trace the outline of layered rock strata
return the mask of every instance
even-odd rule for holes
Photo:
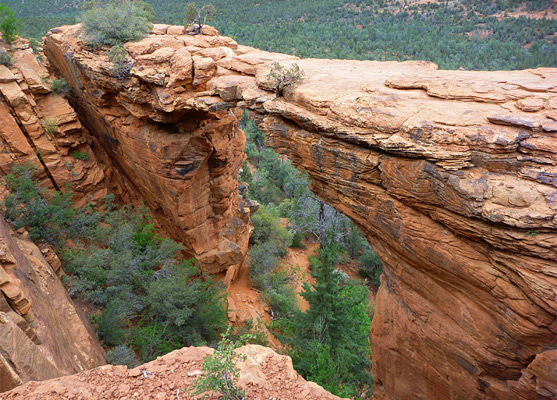
[[[295,60],[305,72],[305,79],[285,98],[275,98],[266,77],[270,61],[292,64],[294,57],[251,49],[221,36],[188,36],[181,27],[155,26],[149,38],[126,46],[134,63],[126,79],[114,79],[105,51],[89,52],[79,40],[80,26],[64,27],[51,31],[45,42],[50,61],[72,86],[77,109],[120,166],[169,219],[171,215],[184,232],[199,231],[181,217],[187,215],[202,224],[219,214],[225,227],[232,224],[227,217],[237,205],[222,174],[214,171],[203,144],[213,131],[225,136],[213,150],[221,166],[225,163],[239,168],[243,138],[237,127],[237,108],[248,108],[267,135],[267,143],[311,176],[311,190],[320,198],[351,218],[360,228],[385,264],[372,327],[374,399],[549,399],[556,396],[555,377],[557,222],[557,69],[504,72],[438,71],[436,65],[422,62],[370,62],[330,60]],[[196,187],[196,196],[181,196],[172,182],[195,175],[206,176],[207,185]],[[193,143],[174,147],[170,138],[186,134]],[[223,214],[216,213],[213,198],[220,199]],[[196,238],[185,236],[185,241],[195,250]],[[201,224],[205,235],[213,235],[216,231]],[[201,201],[213,211],[199,212]],[[198,255],[213,251],[201,245]],[[168,197],[176,198],[173,209]]]
[[[81,318],[57,275],[38,247],[28,239],[15,234],[4,220],[0,219],[0,392],[4,391],[31,380],[44,380],[85,370],[104,364],[104,352],[91,328]]]
[[[237,44],[231,39],[219,36],[190,36],[178,28],[174,34],[153,35],[139,42],[125,44],[130,56],[130,71],[126,79],[115,76],[105,50],[87,51],[79,39],[81,31],[79,26],[55,29],[45,38],[45,53],[52,65],[72,88],[71,101],[82,121],[101,143],[113,162],[149,205],[167,232],[184,244],[187,254],[196,258],[205,272],[214,273],[238,267],[245,257],[250,233],[249,219],[250,209],[238,196],[238,173],[245,158],[243,151],[245,136],[238,124],[241,111],[224,106],[221,99],[207,93],[207,83],[219,68],[216,61],[237,48]]]
[[[0,228],[0,392],[31,380],[47,379],[88,369],[104,363],[104,353],[93,333],[79,317],[58,277],[62,273],[60,260],[46,244],[38,247],[28,240],[14,234],[1,216]],[[43,186],[64,191],[70,187],[77,204],[98,200],[108,192],[104,172],[97,160],[93,141],[78,119],[74,110],[62,96],[52,91],[52,79],[42,61],[34,53],[25,39],[18,39],[7,49],[12,61],[9,66],[0,65],[0,175],[8,174],[15,164],[32,164]],[[6,194],[3,179],[0,185],[0,198]]]

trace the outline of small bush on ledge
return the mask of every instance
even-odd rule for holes
[[[113,0],[106,3],[95,1],[87,3],[86,10],[82,16],[84,38],[87,43],[94,47],[111,46],[139,40],[147,36],[152,28],[152,21],[154,16],[152,8],[149,4],[143,1],[133,1],[127,0],[119,1]]]
[[[107,54],[110,62],[113,63],[113,75],[118,78],[126,78],[128,75],[133,65],[133,61],[128,60],[127,56],[128,54],[127,50],[121,45],[116,45],[111,48]]]
[[[269,73],[267,76],[274,91],[275,91],[276,97],[280,97],[291,92],[293,89],[296,83],[303,79],[305,73],[301,69],[298,64],[294,63],[290,68],[283,66],[277,62],[273,62]]]

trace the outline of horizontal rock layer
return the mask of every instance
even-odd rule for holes
[[[72,85],[77,110],[127,176],[167,219],[193,235],[183,237],[200,256],[222,241],[204,222],[210,220],[213,227],[234,226],[229,217],[237,206],[230,181],[240,165],[243,140],[237,126],[237,108],[248,108],[267,135],[267,143],[311,176],[311,189],[326,202],[351,218],[362,230],[385,264],[371,332],[376,399],[530,399],[555,397],[555,361],[557,258],[556,212],[557,206],[557,69],[504,72],[438,71],[434,63],[321,60],[300,60],[239,45],[225,36],[185,36],[183,28],[156,25],[148,38],[126,46],[132,67],[128,78],[114,79],[105,49],[89,53],[79,40],[80,26],[64,27],[51,31],[45,42],[50,61]],[[287,98],[275,98],[266,76],[272,60],[287,65],[297,61],[306,77]],[[190,195],[173,185],[176,180],[188,181],[193,175],[205,177]],[[239,261],[244,247],[231,234],[224,243],[235,243],[241,250],[226,263]],[[200,226],[211,244],[196,246]],[[186,137],[187,147],[171,142],[175,136]],[[231,164],[233,172],[218,169]],[[213,224],[217,216],[224,225]],[[215,148],[209,157],[206,148]]]

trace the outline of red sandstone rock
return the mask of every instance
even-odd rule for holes
[[[556,369],[555,361],[546,350],[555,342],[556,328],[557,197],[555,140],[557,113],[557,69],[500,72],[439,71],[434,64],[421,62],[371,62],[331,60],[297,60],[291,56],[258,51],[219,36],[168,35],[169,28],[157,26],[155,35],[126,47],[146,56],[163,47],[184,48],[184,85],[167,85],[175,72],[171,62],[145,58],[136,60],[133,70],[151,71],[122,82],[114,79],[98,54],[86,53],[79,45],[79,27],[62,27],[46,38],[47,55],[79,95],[74,104],[92,131],[172,233],[188,246],[209,272],[223,269],[241,261],[247,244],[247,212],[238,217],[237,176],[243,139],[233,107],[250,108],[267,135],[268,144],[312,176],[312,190],[322,199],[351,218],[360,227],[385,264],[372,327],[372,346],[376,399],[505,399],[552,398],[549,369]],[[285,99],[266,91],[266,77],[270,61],[298,62],[306,77]],[[226,48],[213,69],[214,57],[193,56],[191,71],[197,86],[189,85],[189,54],[212,48]],[[22,98],[6,74],[6,90],[15,105]],[[149,78],[166,70],[171,72],[165,79]]]
[[[2,217],[0,221],[0,245],[2,255],[0,261],[0,392],[4,391],[31,380],[44,380],[92,368],[104,363],[104,352],[94,335],[80,318],[73,304],[55,272],[43,256],[40,249],[31,242],[16,237]]]
[[[0,399],[5,400],[23,398],[29,400],[82,399],[94,399],[98,400],[120,398],[157,399],[191,399],[187,392],[192,382],[202,374],[201,366],[205,357],[214,350],[206,347],[189,347],[175,351],[148,363],[130,370],[125,367],[108,365],[74,375],[42,382],[32,382],[5,393],[0,393]],[[340,400],[340,398],[329,393],[315,383],[306,381],[293,370],[291,358],[276,353],[271,349],[256,345],[247,345],[237,351],[247,356],[246,360],[237,364],[240,375],[237,383],[240,388],[245,389],[250,400]]]
[[[76,95],[72,103],[86,125],[110,156],[112,165],[131,182],[134,192],[147,201],[159,222],[173,238],[183,243],[188,254],[198,259],[202,270],[215,273],[241,263],[246,253],[249,236],[249,217],[237,194],[237,175],[245,157],[242,151],[246,138],[238,126],[239,110],[233,110],[216,96],[204,96],[195,90],[203,90],[218,69],[214,60],[227,53],[221,47],[226,47],[232,52],[236,45],[231,39],[219,36],[200,35],[194,36],[181,34],[180,27],[171,28],[156,27],[156,34],[135,43],[125,44],[131,56],[135,61],[128,80],[119,79],[112,76],[104,51],[97,53],[84,52],[78,39],[80,26],[61,28],[46,38],[45,51],[54,66],[68,82]],[[189,48],[194,45],[202,50],[192,57]],[[64,42],[71,37],[71,44]]]

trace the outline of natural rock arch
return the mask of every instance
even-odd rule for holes
[[[79,41],[80,26],[56,28],[45,38],[45,51],[52,65],[74,90],[73,104],[85,125],[99,140],[131,187],[147,199],[161,221],[196,254],[205,270],[215,271],[239,264],[247,246],[249,209],[238,200],[236,175],[242,161],[243,134],[238,130],[238,108],[250,109],[259,126],[266,132],[268,144],[310,175],[315,194],[357,223],[385,264],[372,331],[376,399],[529,399],[555,396],[556,350],[552,349],[557,329],[555,300],[557,247],[556,225],[557,193],[556,189],[557,69],[505,72],[438,71],[434,64],[419,62],[370,62],[330,60],[297,60],[307,77],[287,99],[277,99],[264,89],[268,61],[292,62],[294,57],[251,49],[222,36],[186,36],[182,27],[155,25],[151,37],[125,46],[135,61],[128,80],[111,78],[110,64],[103,54],[86,52]],[[111,181],[122,189],[121,178]]]

